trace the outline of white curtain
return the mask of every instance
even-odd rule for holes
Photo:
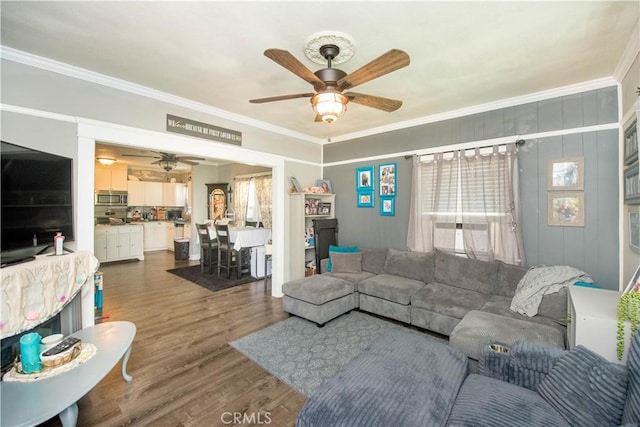
[[[493,148],[493,152],[485,155],[476,150],[468,155],[465,151],[456,151],[445,155],[441,153],[430,156],[415,156],[413,164],[412,191],[407,241],[407,247],[413,251],[431,252],[435,248],[445,251],[463,250],[469,258],[487,260],[501,260],[509,264],[525,265],[525,261],[520,222],[517,155],[515,144],[508,144],[505,152],[499,152],[498,146]],[[460,243],[456,249],[456,228],[462,226]]]
[[[451,158],[444,158],[442,153],[434,155],[432,159],[422,161],[420,156],[414,156],[413,166],[412,187],[407,245],[408,249],[412,251],[431,252],[436,248],[447,251],[453,252],[455,248],[456,218],[456,211],[458,168],[457,153]]]
[[[272,220],[272,175],[259,175],[254,177],[240,178],[235,178],[234,191],[234,199],[233,208],[235,212],[235,218],[236,224],[242,224],[249,220],[261,220],[265,228],[271,228]],[[252,181],[255,189],[254,198],[251,202],[256,210],[253,218],[247,218],[247,210],[249,203],[250,188]]]
[[[517,152],[515,144],[507,144],[505,152],[499,152],[498,146],[494,146],[491,154],[481,154],[478,148],[470,155],[461,156],[461,186],[461,218],[465,253],[470,258],[490,261],[496,259],[511,264],[524,265],[525,259],[519,219],[519,213]]]
[[[263,223],[265,228],[271,228],[272,222],[272,175],[263,175],[255,177],[255,185],[260,215],[260,219]]]
[[[235,215],[235,224],[242,224],[246,221],[247,205],[248,204],[249,188],[251,178],[235,178],[234,189],[233,208]]]

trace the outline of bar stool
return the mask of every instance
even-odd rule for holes
[[[265,244],[265,249],[264,253],[265,257],[264,267],[265,271],[264,282],[264,292],[267,292],[268,287],[268,283],[271,282],[272,277],[271,273],[272,261],[272,244],[270,243]]]

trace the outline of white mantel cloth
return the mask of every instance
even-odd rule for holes
[[[589,283],[593,282],[590,276],[585,272],[569,266],[534,266],[529,269],[517,285],[516,291],[511,303],[510,309],[519,313],[519,314],[531,317],[537,315],[539,306],[544,295],[556,293],[566,286],[569,286],[578,281]]]
[[[78,251],[58,256],[41,255],[32,261],[3,268],[0,272],[1,279],[0,296],[0,338],[5,338],[33,328],[54,316],[63,309],[66,304],[73,299],[86,282],[93,283],[93,274],[98,270],[99,260],[90,251]]]

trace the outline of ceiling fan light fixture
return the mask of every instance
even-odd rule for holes
[[[112,158],[100,157],[99,156],[96,160],[103,165],[111,165],[116,162],[116,160]]]
[[[167,159],[163,159],[158,162],[159,166],[168,172],[172,170],[177,166],[177,162],[172,160]]]
[[[339,117],[343,115],[346,110],[346,106],[348,102],[348,98],[339,92],[331,91],[327,91],[318,93],[311,98],[311,102],[314,110],[322,119],[325,123],[332,123]]]

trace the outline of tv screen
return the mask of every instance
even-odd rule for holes
[[[65,242],[74,240],[73,218],[72,159],[23,147],[2,141],[0,146],[1,172],[1,241],[0,251],[4,252],[29,247],[42,248],[53,243],[53,237],[60,231],[65,237]]]

